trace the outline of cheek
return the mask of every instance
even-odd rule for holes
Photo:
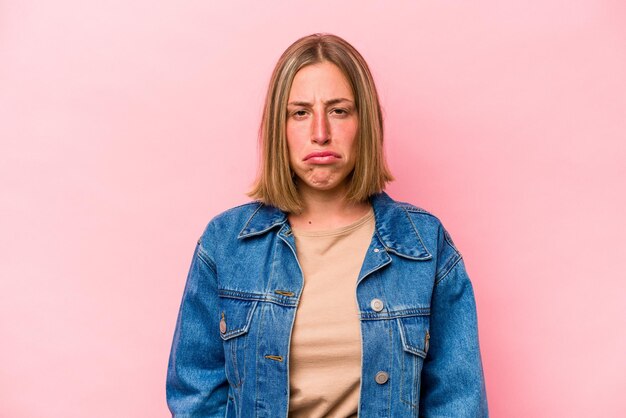
[[[299,124],[287,124],[285,128],[286,137],[287,145],[290,151],[296,152],[308,143],[308,136],[303,126]]]
[[[358,129],[356,123],[348,124],[342,127],[342,135],[345,140],[346,145],[353,151],[356,149],[356,145],[358,140]]]
[[[288,123],[287,125],[286,123],[285,129],[286,141],[289,152],[294,148],[295,142],[295,133],[293,128],[292,125]]]
[[[297,155],[299,147],[298,148],[297,134],[287,126],[286,129],[286,142],[289,161],[291,166],[297,160]]]
[[[342,120],[338,120],[333,123],[333,128],[335,132],[340,134],[342,138],[347,140],[355,137],[358,129],[358,121],[355,116],[355,118],[346,119]]]
[[[285,127],[285,131],[287,140],[287,143],[290,148],[296,146],[298,142],[298,140],[301,135],[299,134],[299,130],[297,126],[291,123],[287,123]]]

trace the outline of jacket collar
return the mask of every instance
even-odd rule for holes
[[[397,254],[412,259],[425,260],[433,257],[425,246],[415,225],[412,221],[405,207],[391,198],[387,193],[382,192],[369,198],[374,210],[377,236],[386,249]],[[266,233],[278,225],[283,226],[284,233],[288,234],[290,230],[286,213],[275,207],[260,203],[237,237],[241,239]]]

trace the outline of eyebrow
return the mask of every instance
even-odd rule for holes
[[[323,102],[326,106],[340,103],[345,102],[353,103],[353,101],[346,98],[335,98]],[[314,105],[312,103],[301,101],[292,101],[294,102],[289,102],[288,105],[294,106],[298,106],[311,107]]]

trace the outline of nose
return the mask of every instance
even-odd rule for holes
[[[325,112],[319,112],[314,115],[313,120],[313,124],[312,141],[317,144],[321,145],[325,144],[330,141],[330,131],[327,118]]]

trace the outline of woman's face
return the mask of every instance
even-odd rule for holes
[[[307,188],[320,191],[336,191],[347,186],[347,178],[354,168],[358,117],[351,88],[347,79],[334,64],[327,62],[302,67],[296,74],[288,98],[286,133],[291,167],[297,177],[301,192]]]

